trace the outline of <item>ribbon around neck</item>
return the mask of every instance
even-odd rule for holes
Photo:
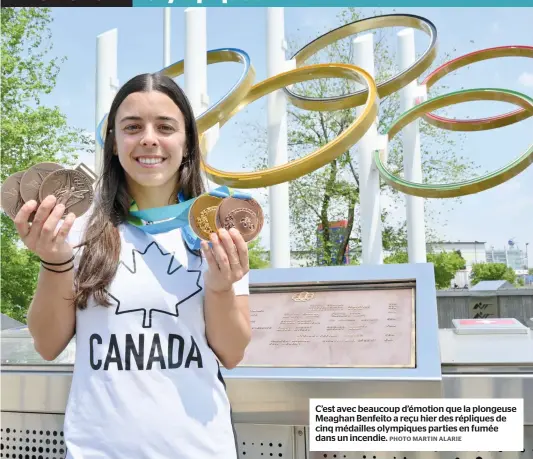
[[[150,234],[155,234],[167,232],[181,227],[183,238],[191,250],[200,250],[201,239],[194,233],[189,224],[189,214],[190,208],[197,198],[193,198],[186,200],[181,190],[178,195],[178,204],[154,208],[139,210],[135,202],[132,202],[127,222]],[[226,186],[222,186],[205,193],[213,196],[222,198],[233,197],[239,199],[252,199],[251,195],[236,191]]]

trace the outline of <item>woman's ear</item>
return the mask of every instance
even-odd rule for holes
[[[118,154],[116,142],[116,140],[114,137],[113,144],[113,153],[116,157]],[[109,129],[108,134],[109,135],[113,134],[113,128]]]

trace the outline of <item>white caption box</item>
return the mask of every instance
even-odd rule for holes
[[[310,399],[310,451],[487,451],[522,451],[524,442],[524,399]]]

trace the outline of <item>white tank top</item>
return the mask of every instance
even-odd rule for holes
[[[203,274],[208,268],[207,261],[187,252],[179,229],[167,233],[152,235],[130,225],[123,225],[119,228],[121,237],[121,259],[115,279],[109,288],[111,307],[96,306],[92,299],[86,310],[77,310],[76,335],[76,356],[73,379],[66,412],[64,428],[68,459],[237,459],[235,431],[232,424],[230,407],[217,358],[206,341],[203,308],[204,293]],[[234,285],[236,295],[248,295],[248,275]],[[83,216],[71,231],[70,242],[76,244],[81,236]]]

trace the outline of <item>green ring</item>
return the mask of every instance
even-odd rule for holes
[[[509,180],[522,172],[533,163],[533,143],[525,153],[507,165],[493,172],[477,178],[461,182],[446,184],[425,184],[408,181],[394,175],[383,163],[381,157],[383,153],[379,150],[374,151],[374,161],[383,180],[394,189],[410,195],[427,198],[445,198],[458,197],[477,193],[492,188]],[[436,97],[422,103],[403,113],[385,132],[389,143],[400,130],[416,119],[439,108],[467,101],[492,100],[513,103],[533,113],[533,98],[516,91],[502,89],[485,88],[459,91]]]

